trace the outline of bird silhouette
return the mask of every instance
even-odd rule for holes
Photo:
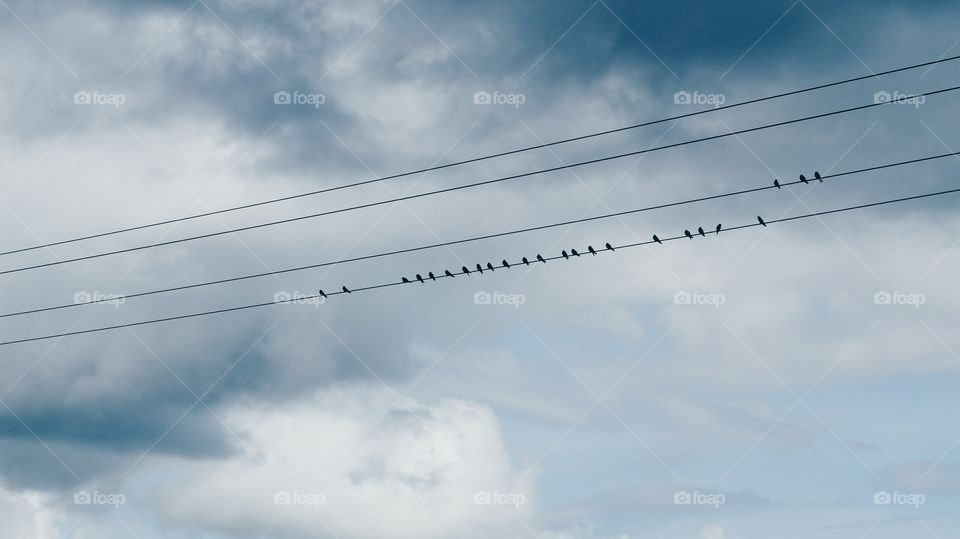
[[[410,281],[408,278],[404,277],[402,277],[402,282],[409,285]]]
[[[349,293],[353,293],[345,286],[342,286],[342,291],[349,294]]]
[[[544,258],[539,254],[537,256],[538,261],[545,263],[546,262]]]
[[[436,279],[435,274],[434,276],[433,272],[428,272],[428,276],[431,280],[435,281]]]
[[[815,171],[814,174],[815,179],[819,180],[821,184],[822,182],[823,184],[823,179],[821,175],[818,171]]]
[[[422,276],[418,273],[415,277],[421,284],[424,284],[424,280]]]
[[[529,262],[527,258],[523,256],[522,261],[524,264],[529,266]]]
[[[765,227],[767,226],[765,222],[762,218],[761,216],[757,216],[757,219],[759,223]]]
[[[689,239],[693,239],[693,237],[690,231],[686,229],[684,231],[685,236],[689,238]]]
[[[576,249],[571,249],[571,254],[573,254],[575,256],[579,257],[580,255]]]
[[[464,275],[469,275],[470,273],[466,266],[462,266],[461,270]]]
[[[481,274],[483,273],[483,269],[481,265],[479,264],[476,265],[476,270]]]
[[[705,232],[703,228],[702,227],[698,227],[698,231],[701,236],[704,237],[705,237]]]
[[[504,259],[501,263],[503,267],[510,269],[510,264]]]
[[[445,275],[452,278],[455,276],[448,270],[445,270]]]
[[[494,271],[494,266],[490,263],[488,262],[486,266],[490,271]]]
[[[808,184],[809,182],[805,176],[806,175],[801,174],[799,177],[800,181],[804,183],[804,184]]]
[[[588,245],[588,251],[592,254],[590,255],[596,256],[597,253],[593,247]]]
[[[659,244],[663,245],[662,244],[662,241],[659,239],[657,235],[653,235],[653,240]]]
[[[615,251],[615,250],[610,243],[606,243],[605,245],[606,249],[611,251]]]
[[[722,225],[718,223],[716,226],[715,233],[718,234],[720,233],[722,226]]]
[[[327,296],[321,288],[319,291],[319,295],[324,298],[327,298]]]
[[[779,179],[775,179],[773,183],[774,185],[777,189],[781,189],[781,185],[778,180]]]
[[[564,249],[561,253],[564,259],[569,259],[569,257],[566,251]]]

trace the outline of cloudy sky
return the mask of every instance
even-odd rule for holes
[[[957,194],[543,264],[218,315],[0,347],[0,522],[7,538],[525,538],[947,538],[960,527],[960,395],[960,334],[956,330],[960,228]],[[0,252],[351,183],[690,112],[960,54],[959,6],[945,1],[504,1],[368,0],[329,2],[210,0],[40,2],[0,0]],[[98,239],[0,256],[0,314],[316,264],[763,186],[819,171],[825,175],[959,151],[956,91],[464,190],[167,246],[16,272],[10,270],[384,200],[696,139],[958,85],[960,62],[949,63],[510,156]],[[956,159],[944,159],[529,233],[168,293],[0,319],[0,341],[10,341],[382,283],[468,265],[638,242],[723,223],[724,228],[958,187]]]

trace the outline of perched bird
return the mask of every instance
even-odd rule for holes
[[[324,298],[327,298],[327,296],[321,288],[319,291],[319,295]]]
[[[781,185],[778,180],[779,179],[775,179],[773,183],[774,185],[777,189],[781,189]]]
[[[759,223],[765,227],[767,226],[765,222],[762,218],[761,216],[757,216],[757,219]]]
[[[502,266],[509,269],[510,267],[509,263],[504,259],[503,261],[502,259]]]
[[[615,251],[615,250],[610,243],[606,243],[605,245],[606,249],[611,251]]]
[[[537,256],[538,261],[545,263],[546,262],[544,258],[539,254]]]
[[[434,276],[433,272],[428,272],[428,276],[431,280],[435,281],[436,279],[435,274]]]
[[[588,250],[594,257],[597,254],[594,248],[593,247],[588,245]]]
[[[823,179],[821,175],[818,171],[815,171],[814,174],[815,179],[819,180],[821,184],[822,182],[823,184]]]
[[[805,176],[806,175],[801,174],[799,177],[800,181],[806,184],[810,183],[809,182]]]
[[[416,276],[417,281],[418,281],[422,284],[424,284],[424,280],[422,276],[418,273]]]
[[[346,293],[352,293],[346,286],[342,286],[342,291]]]
[[[464,275],[469,275],[470,273],[466,266],[462,266],[461,270]]]
[[[402,282],[409,285],[410,281],[408,278],[404,277],[402,277]]]
[[[492,264],[488,262],[486,267],[491,271],[494,271],[494,268]]]
[[[448,270],[445,270],[445,275],[452,278],[455,276]]]
[[[529,262],[527,258],[523,256],[522,261],[525,265],[529,265]]]
[[[579,257],[580,255],[577,251],[576,249],[571,249],[571,254],[573,254],[575,256]]]
[[[685,236],[689,238],[689,239],[693,239],[693,237],[690,231],[686,229],[684,231]]]
[[[476,265],[476,270],[481,274],[483,273],[483,269],[481,265],[479,264]]]
[[[715,233],[718,234],[720,233],[722,226],[722,225],[718,223],[716,226]]]
[[[705,232],[703,228],[702,227],[698,227],[698,231],[701,236],[704,237],[705,237]]]
[[[657,235],[653,235],[653,240],[659,244],[663,245],[662,244],[662,241],[659,239]]]
[[[569,257],[566,251],[564,249],[561,253],[564,259],[569,259]]]

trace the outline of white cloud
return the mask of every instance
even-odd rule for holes
[[[339,538],[380,537],[457,537],[481,523],[502,520],[505,526],[516,526],[515,517],[530,519],[534,500],[530,475],[520,478],[505,454],[497,419],[487,407],[458,400],[448,400],[429,406],[414,403],[385,409],[383,402],[373,406],[369,395],[319,397],[285,410],[262,411],[249,407],[235,409],[226,415],[226,423],[244,439],[247,449],[242,456],[216,463],[184,463],[177,473],[183,477],[163,493],[161,505],[174,522],[208,531],[223,530],[237,533],[271,527],[301,536],[316,536],[333,531]],[[475,504],[476,493],[490,492],[493,504]],[[277,495],[289,495],[295,503],[287,505],[274,503]]]

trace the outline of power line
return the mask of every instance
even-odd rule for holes
[[[542,230],[623,216],[655,210],[753,193],[797,184],[804,182],[797,180],[713,195],[705,196],[617,212],[529,227],[449,241],[331,261],[259,273],[123,295],[123,299],[129,299],[228,283],[348,263],[444,247]],[[945,158],[960,156],[960,152],[952,152],[937,155],[883,164],[820,176],[823,180],[834,179],[848,176]],[[110,299],[102,301],[94,300],[1,314],[0,319],[65,309],[101,303],[106,303]]]
[[[320,293],[284,300],[258,303],[188,314],[142,321],[61,333],[29,338],[0,342],[0,346],[60,338],[166,322],[246,310],[280,304],[300,302],[307,300],[321,298]],[[778,223],[787,222],[856,210],[956,193],[960,192],[960,188],[952,189],[845,207],[766,221],[763,226]],[[332,292],[322,297],[340,295],[410,284],[402,281],[396,281],[357,288],[347,291],[345,286],[343,292]],[[614,246],[615,251],[656,243],[652,240]],[[723,229],[724,234],[735,231],[761,226],[761,223],[750,223]],[[657,243],[685,239],[684,235],[661,238]],[[437,275],[436,279],[453,277],[457,275],[464,275],[463,271],[448,275]],[[562,258],[562,256],[545,257],[543,261],[550,261]],[[720,234],[711,230],[708,234]],[[514,263],[514,265],[522,264],[522,260]]]
[[[519,174],[453,187],[369,203],[253,225],[193,236],[110,251],[10,269],[0,271],[0,275],[5,275],[143,250],[272,226],[304,220],[418,198],[511,180],[633,156],[759,131],[896,103],[895,101],[882,101],[859,106],[739,130],[615,155]],[[953,91],[960,90],[960,86],[952,87],[915,95],[916,98],[932,96]]]
[[[607,135],[736,108],[791,96],[848,84],[872,78],[876,78],[960,59],[960,55],[949,57],[902,67],[868,75],[859,76],[748,100],[698,111],[663,118],[559,140],[539,144],[468,159],[375,178],[317,190],[206,212],[139,225],[83,236],[0,252],[0,256],[8,255],[114,235],[252,208],[297,199],[370,184],[479,162]]]

